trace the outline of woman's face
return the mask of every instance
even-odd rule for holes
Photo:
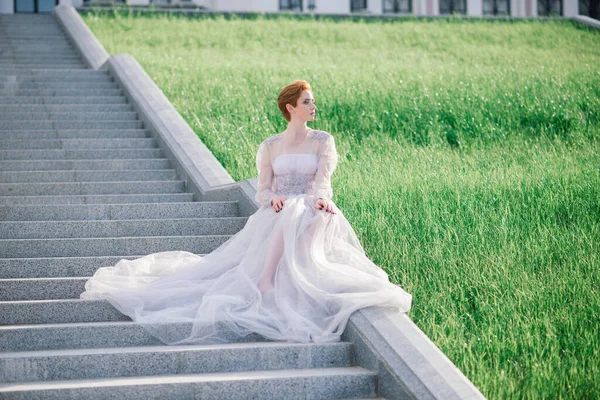
[[[297,106],[293,108],[292,117],[293,119],[297,119],[303,121],[313,121],[315,118],[316,110],[317,108],[311,91],[307,90],[303,90],[297,102]]]

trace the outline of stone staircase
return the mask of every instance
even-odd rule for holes
[[[209,252],[242,228],[247,219],[239,216],[237,201],[196,202],[140,121],[120,89],[107,72],[87,69],[50,15],[0,15],[0,399],[53,399],[80,398],[93,399],[208,398],[212,399],[257,398],[271,399],[376,397],[377,379],[375,372],[354,366],[354,348],[351,343],[307,344],[271,342],[252,336],[246,342],[206,346],[164,346],[140,326],[129,320],[103,301],[79,301],[86,280],[97,268],[153,252],[181,249],[199,254]]]

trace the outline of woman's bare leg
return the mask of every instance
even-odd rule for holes
[[[278,233],[274,235],[273,241],[270,246],[265,260],[265,270],[260,280],[258,287],[261,293],[264,294],[268,291],[273,288],[273,279],[280,260],[283,254],[284,249],[283,234],[281,230]]]

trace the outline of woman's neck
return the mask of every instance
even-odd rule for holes
[[[292,139],[296,141],[301,141],[308,135],[311,130],[308,126],[306,122],[289,121],[287,129],[283,132]]]

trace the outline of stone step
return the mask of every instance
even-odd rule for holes
[[[110,149],[104,150],[100,149],[70,150],[0,150],[0,160],[78,160],[85,159],[90,160],[107,159],[123,159],[128,160],[133,159],[162,158],[162,150],[155,148],[149,148],[141,149]]]
[[[16,279],[0,279],[0,302],[9,301],[36,300],[63,299],[77,299],[84,290],[84,286],[88,278],[84,277],[69,277],[67,278],[38,278]]]
[[[170,236],[93,238],[63,239],[0,239],[0,258],[33,258],[42,255],[46,257],[78,257],[128,255],[147,254],[166,251],[185,251],[195,253],[209,253],[231,237],[227,235],[204,235],[202,236],[182,236],[174,237]]]
[[[4,222],[13,221],[19,222],[28,221],[105,221],[151,219],[225,218],[238,216],[238,205],[236,201],[215,201],[213,202],[164,203],[114,204],[57,205],[4,206],[0,206],[0,220]]]
[[[129,220],[83,221],[0,221],[0,239],[85,238],[115,237],[152,236],[181,236],[204,235],[233,235],[242,229],[247,221],[246,217],[231,217],[225,218],[153,219]]]
[[[20,183],[0,184],[0,196],[33,196],[56,195],[65,195],[130,194],[157,193],[177,193],[184,192],[186,184],[182,181],[120,181],[118,182],[90,182],[68,183]]]
[[[36,300],[14,301],[0,301],[0,325],[52,324],[65,323],[98,322],[130,321],[130,318],[122,314],[107,301],[100,300],[59,299],[61,300]]]
[[[64,121],[62,122],[71,121],[126,121],[137,120],[137,112],[133,111],[101,112],[71,112],[29,112],[7,113],[0,111],[0,120],[11,121]]]
[[[5,131],[23,130],[27,131],[34,130],[51,130],[94,129],[142,129],[143,125],[141,121],[135,120],[107,121],[109,120],[87,121],[88,120],[45,121],[12,121],[0,120],[0,132]]]
[[[112,78],[106,73],[104,72],[99,74],[89,74],[81,76],[70,74],[59,76],[60,75],[41,76],[28,74],[24,75],[18,75],[0,76],[0,85],[4,84],[25,83],[61,83],[66,81],[74,83],[77,82],[103,83],[108,82],[114,82]]]
[[[88,96],[83,95],[79,96],[61,96],[43,97],[45,96],[30,97],[0,96],[0,106],[6,105],[27,104],[36,104],[59,105],[78,104],[82,105],[89,104],[93,105],[98,104],[106,105],[111,104],[126,104],[128,100],[123,96]]]
[[[131,148],[135,149],[150,148],[154,148],[158,146],[154,138],[124,139],[110,138],[108,139],[45,139],[23,140],[0,140],[0,148],[7,150],[21,150],[44,149],[48,150],[55,149],[63,149],[67,150],[80,149],[120,149]]]
[[[77,51],[68,45],[54,45],[42,48],[36,47],[36,51],[32,52],[29,48],[36,46],[27,45],[14,47],[6,43],[0,43],[0,54],[8,59],[44,59],[49,58],[54,59],[58,57],[78,58],[80,57]]]
[[[82,65],[82,61],[78,57],[69,56],[65,57],[45,58],[35,58],[33,57],[28,59],[22,58],[18,59],[12,58],[0,59],[0,68],[5,68],[18,67],[22,66],[28,68],[36,68],[40,66],[53,65],[57,65],[67,67],[72,66],[77,67]]]
[[[133,111],[133,107],[129,104],[118,104],[80,105],[76,104],[54,105],[32,104],[23,104],[21,105],[3,105],[2,110],[3,113],[40,113],[47,112],[52,113],[85,112],[128,112]]]
[[[277,370],[271,371],[228,372],[204,374],[168,375],[159,376],[115,378],[24,383],[20,384],[10,383],[0,385],[0,394],[12,399],[36,398],[42,400],[50,399],[83,398],[91,400],[111,398],[134,399],[197,398],[205,398],[213,400],[220,400],[238,398],[243,392],[243,398],[254,399],[307,399],[375,397],[376,389],[376,373],[360,367],[344,367],[340,368]]]
[[[121,255],[117,256],[66,257],[28,258],[0,258],[0,279],[39,278],[62,277],[82,277],[93,276],[98,268],[106,266],[112,266],[122,259],[133,259],[141,257],[141,255],[136,255],[124,256]]]
[[[70,81],[68,82],[81,81],[94,81],[100,79],[104,80],[107,79],[113,80],[108,71],[104,70],[80,69],[55,71],[57,70],[53,70],[35,69],[37,70],[22,69],[8,75],[0,74],[0,80],[5,82],[24,81],[51,82],[49,81],[59,82]]]
[[[5,90],[16,90],[25,89],[29,90],[34,89],[113,89],[118,88],[117,83],[112,81],[90,82],[81,81],[71,82],[67,81],[63,82],[24,82],[4,83],[0,81],[0,91]]]
[[[60,65],[44,64],[43,64],[33,66],[29,65],[12,65],[0,66],[0,75],[4,75],[16,73],[20,72],[24,69],[34,72],[37,70],[54,70],[58,72],[64,69],[72,70],[75,69],[79,69],[83,70],[88,68],[84,65],[73,65],[69,64],[64,66]]]
[[[175,169],[160,169],[158,170],[121,170],[117,171],[111,170],[92,170],[74,171],[70,170],[64,171],[20,171],[0,172],[0,183],[34,183],[97,182],[143,181],[160,181],[173,180],[177,179],[177,174]]]
[[[119,160],[55,160],[33,161],[0,161],[0,171],[60,171],[107,170],[115,171],[120,170],[131,170],[135,169],[140,171],[147,170],[166,169],[170,168],[170,163],[168,159],[160,158],[155,159]]]
[[[86,89],[83,88],[79,89],[14,89],[16,90],[8,89],[4,89],[0,90],[0,96],[23,97],[31,96],[38,97],[47,97],[51,96],[60,97],[58,96],[64,97],[69,96],[73,97],[82,96],[92,97],[113,96],[122,96],[123,94],[122,90],[118,88],[114,89]]]
[[[174,193],[162,194],[151,193],[147,194],[134,194],[112,195],[76,195],[34,196],[8,196],[0,197],[0,206],[20,206],[43,205],[65,205],[69,204],[73,205],[96,204],[126,204],[149,203],[169,203],[173,202],[180,203],[193,201],[194,195],[191,193]]]
[[[239,343],[208,345],[164,346],[62,350],[27,352],[17,352],[0,354],[0,382],[49,381],[148,376],[194,374],[219,372],[266,371],[301,369],[350,367],[353,361],[352,344],[347,342],[329,343],[299,343],[259,342],[257,343]]]
[[[0,140],[42,140],[65,139],[125,139],[150,138],[149,132],[142,129],[120,130],[111,130],[93,129],[91,130],[45,130],[23,131],[4,131],[0,133]]]
[[[64,349],[105,348],[164,345],[157,338],[152,335],[140,324],[129,321],[114,321],[112,322],[93,322],[53,324],[8,325],[0,327],[0,353],[23,351],[32,351]],[[190,329],[189,324],[173,323],[168,326],[169,337],[180,340]],[[266,341],[260,335],[252,334],[242,338],[244,342]],[[233,336],[231,341],[235,340]]]

